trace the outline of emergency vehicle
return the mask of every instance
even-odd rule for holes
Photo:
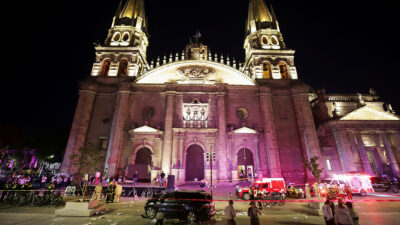
[[[349,174],[334,175],[333,178],[323,180],[322,183],[327,183],[328,187],[329,187],[336,184],[339,187],[344,188],[345,184],[347,184],[351,187],[352,193],[353,194],[359,194],[362,196],[366,196],[368,192],[369,193],[373,193],[374,191],[370,178],[371,176],[363,174],[358,174],[354,173],[354,174],[349,173]]]
[[[263,179],[256,180],[253,184],[248,187],[245,187],[241,188],[237,187],[236,193],[238,197],[242,199],[249,200],[250,198],[250,191],[251,189],[255,191],[267,192],[271,193],[274,192],[278,192],[284,194],[286,189],[285,184],[285,182],[283,178],[261,178]]]

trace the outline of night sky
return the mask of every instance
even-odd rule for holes
[[[1,100],[0,121],[3,130],[8,128],[24,136],[24,144],[32,147],[47,146],[64,149],[78,98],[78,82],[89,76],[94,58],[93,42],[98,40],[102,43],[105,39],[119,0],[58,0],[54,1],[19,1],[2,7],[4,11],[14,12],[3,19],[3,33],[2,54],[7,57],[0,77],[1,81],[0,96]],[[391,103],[396,111],[400,113],[400,105],[398,85],[399,39],[397,35],[399,18],[397,9],[392,1],[369,3],[362,1],[327,1],[269,0],[274,6],[287,47],[296,50],[295,62],[300,79],[316,89],[325,88],[328,93],[367,93],[370,87],[374,87],[383,101]],[[195,0],[165,1],[146,0],[146,14],[148,18],[149,47],[148,52],[149,61],[160,55],[181,51],[197,29],[201,31],[203,43],[208,45],[212,52],[222,53],[243,61],[244,55],[243,45],[248,7],[248,0]]]

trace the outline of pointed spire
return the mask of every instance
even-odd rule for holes
[[[273,18],[265,2],[265,0],[250,0],[249,5],[248,13],[247,30],[248,31],[254,32],[256,28],[256,24],[261,24],[266,22],[268,23],[273,22]]]
[[[250,0],[249,7],[249,21],[255,20],[257,22],[272,22],[272,17],[264,0]]]
[[[280,29],[278,21],[276,16],[275,11],[271,3],[271,11],[273,23],[274,22],[276,23],[276,27],[278,31],[279,33],[280,31]]]
[[[116,12],[116,16],[115,16],[117,24],[118,25],[122,24],[135,26],[140,29],[146,27],[146,20],[145,13],[144,0],[127,0],[122,8],[122,0]]]

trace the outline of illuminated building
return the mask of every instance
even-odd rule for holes
[[[241,175],[255,177],[282,177],[291,182],[304,183],[305,178],[310,178],[303,166],[302,159],[317,156],[326,176],[334,170],[338,172],[356,171],[365,172],[364,167],[350,166],[340,163],[349,156],[341,153],[351,145],[343,144],[343,138],[320,149],[320,141],[338,139],[337,133],[329,132],[333,116],[317,112],[325,103],[316,97],[311,87],[299,80],[294,62],[294,51],[286,47],[274,10],[269,9],[263,0],[250,0],[246,32],[247,36],[244,41],[245,61],[238,64],[235,59],[212,53],[208,46],[199,41],[200,33],[196,34],[182,52],[159,58],[151,64],[147,60],[146,50],[149,43],[146,32],[147,27],[143,0],[128,0],[119,6],[104,44],[96,46],[96,57],[90,77],[81,83],[80,95],[61,171],[74,174],[76,170],[69,160],[70,155],[77,152],[80,147],[89,142],[97,144],[106,154],[104,169],[109,176],[128,175],[131,165],[147,165],[152,179],[162,171],[174,175],[178,182],[198,180],[210,177],[209,152],[216,156],[213,166],[213,178],[220,180],[237,179]],[[327,117],[316,131],[314,119],[321,115]],[[392,121],[396,138],[399,137],[399,121]],[[398,120],[398,116],[377,110],[378,114]],[[346,116],[339,118],[337,123],[345,123]],[[332,150],[324,151],[327,146]],[[327,136],[321,135],[324,130]]]

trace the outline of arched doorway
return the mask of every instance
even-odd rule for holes
[[[198,181],[204,179],[204,158],[203,149],[198,145],[192,145],[188,148],[186,156],[186,181],[193,181],[197,178]]]
[[[150,182],[152,161],[152,156],[151,158],[152,153],[151,150],[145,147],[140,149],[139,149],[136,154],[135,163],[135,171],[138,171],[139,178],[138,180],[142,182]]]
[[[248,149],[247,148],[244,148],[240,149],[237,155],[238,159],[238,166],[239,178],[244,178],[253,179],[254,177],[254,169],[253,156],[252,152]]]

